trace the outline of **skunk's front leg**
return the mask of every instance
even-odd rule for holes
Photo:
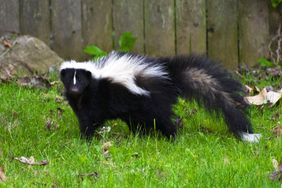
[[[78,115],[79,125],[80,127],[80,131],[81,137],[86,138],[88,140],[92,138],[95,132],[97,126],[96,122],[94,125],[94,121],[92,117],[88,114],[82,114]]]

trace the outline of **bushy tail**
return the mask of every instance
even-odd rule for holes
[[[194,99],[205,106],[209,111],[222,112],[225,120],[230,130],[238,136],[241,136],[245,133],[253,133],[251,124],[244,111],[244,110],[247,105],[242,96],[243,90],[242,84],[236,80],[221,66],[213,62],[208,58],[200,56],[179,56],[171,58],[167,58],[163,61],[168,63],[168,69],[172,78],[176,85],[180,90],[181,96],[191,99]]]

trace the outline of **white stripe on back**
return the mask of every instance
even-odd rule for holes
[[[75,61],[67,61],[62,64],[60,70],[67,69],[83,69],[91,72],[92,76],[97,79],[104,78],[109,78],[112,82],[122,84],[132,92],[136,94],[143,95],[149,95],[149,91],[146,90],[136,85],[135,80],[136,76],[153,77],[160,77],[167,78],[167,73],[161,65],[154,65],[149,62],[144,62],[146,61],[145,57],[139,56],[133,56],[128,54],[120,55],[116,52],[112,52],[107,56],[100,59],[96,62],[91,61],[79,63]]]

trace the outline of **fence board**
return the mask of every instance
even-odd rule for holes
[[[113,1],[113,26],[115,34],[114,41],[115,45],[114,45],[117,49],[118,45],[118,39],[120,35],[124,32],[132,32],[135,37],[137,37],[137,39],[135,47],[133,51],[141,53],[145,52],[144,51],[144,24],[143,5],[143,1],[141,0],[135,1],[137,0],[120,0],[118,1]]]
[[[8,32],[12,32],[19,33],[19,1],[17,0],[0,0],[0,35]]]
[[[110,51],[111,50],[113,46],[112,37],[112,0],[82,0],[82,30],[84,42],[84,46],[91,44],[95,44],[96,45],[100,48],[106,51]]]
[[[175,33],[174,10],[174,0],[145,0],[145,6],[144,4],[145,10],[145,52],[151,55],[158,56],[171,55],[175,54]]]
[[[42,40],[46,43],[49,44],[50,32],[50,18],[49,1],[47,0],[39,0],[41,1],[35,0],[22,0],[21,8],[20,23],[21,21],[20,27],[21,33],[26,34],[28,34],[37,37]]]
[[[206,53],[206,0],[176,0],[176,42],[177,46],[176,47],[178,54],[197,53]]]
[[[56,52],[62,57],[68,59],[77,59],[81,57],[82,51],[82,46],[81,23],[81,1],[77,0],[73,1],[74,0],[51,0],[52,14],[52,28],[54,40],[51,45]]]
[[[157,56],[190,53],[201,53],[206,52],[211,57],[222,61],[228,68],[237,68],[239,63],[251,65],[255,64],[258,58],[268,56],[267,49],[271,37],[275,35],[279,26],[282,22],[282,5],[273,10],[269,1],[231,0],[135,0],[40,0],[16,0],[0,0],[0,34],[11,32],[34,35],[46,42],[61,56],[68,59],[72,58],[79,59],[85,57],[81,49],[88,44],[94,44],[109,52],[118,42],[118,38],[123,32],[130,31],[137,37],[136,52]]]
[[[281,5],[276,8],[275,9],[271,7],[270,9],[269,7],[269,18],[270,16],[269,23],[269,29],[270,33],[272,36],[277,34],[278,29],[279,27],[282,23],[282,5]]]
[[[258,58],[267,56],[267,48],[269,40],[268,41],[269,29],[268,21],[269,15],[267,9],[265,9],[265,5],[267,7],[268,1],[253,1],[239,0],[239,6],[240,14],[239,12],[240,20],[239,18],[240,50],[240,63],[243,64],[253,65],[257,63]]]
[[[208,15],[207,25],[208,33],[208,55],[213,58],[221,61],[226,67],[231,68],[238,68],[238,34],[237,27],[238,27],[237,23],[238,9],[237,11],[238,6],[237,1],[231,0],[213,0],[207,1]]]

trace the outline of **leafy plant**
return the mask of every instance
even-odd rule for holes
[[[133,36],[134,35],[130,32],[124,32],[119,38],[118,42],[119,46],[119,48],[115,50],[122,52],[127,52],[132,51],[135,45],[137,38]],[[85,47],[83,51],[87,54],[92,56],[93,59],[97,59],[107,55],[107,52],[103,50],[95,45],[89,45]]]
[[[100,58],[107,55],[107,52],[104,51],[95,45],[89,45],[85,47],[84,50],[85,53],[92,56],[94,60],[95,59]]]
[[[271,0],[271,3],[273,8],[277,8],[282,2],[282,0]]]
[[[258,61],[259,65],[264,68],[272,67],[273,66],[273,62],[270,61],[264,58],[259,58]]]
[[[126,32],[122,34],[119,39],[119,51],[126,52],[128,52],[132,50],[133,49],[137,38],[133,36],[134,35],[130,32]]]

